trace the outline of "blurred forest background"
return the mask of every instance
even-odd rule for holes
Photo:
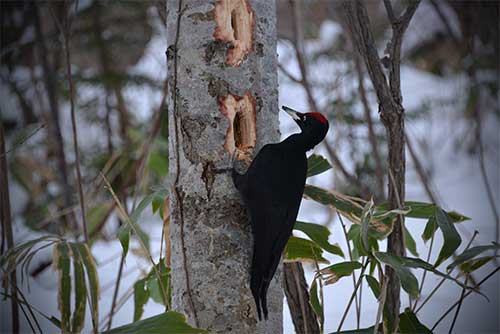
[[[149,212],[137,219],[138,234],[156,260],[163,251],[162,217],[166,222],[168,209],[160,199],[150,196],[165,190],[168,182],[168,148],[166,106],[165,1],[103,1],[79,0],[77,8],[74,2],[52,1],[1,1],[0,120],[3,134],[1,158],[8,168],[8,188],[11,221],[6,219],[6,184],[2,184],[2,255],[8,248],[7,224],[12,227],[14,245],[48,234],[62,236],[71,240],[83,240],[83,234],[71,116],[71,100],[74,99],[82,190],[85,200],[89,242],[96,261],[101,287],[101,323],[106,328],[112,314],[117,313],[115,324],[124,324],[138,317],[131,313],[134,284],[149,275],[150,265],[137,240],[131,240],[131,255],[126,262],[116,235],[124,223],[116,201],[105,187],[103,173],[128,214],[135,212],[146,197],[158,211],[153,215]],[[467,240],[478,230],[484,242],[499,241],[499,81],[499,5],[497,1],[449,1],[423,0],[405,35],[402,52],[402,83],[407,126],[407,198],[437,203],[470,216],[466,210],[444,195],[471,191],[483,215],[457,227]],[[353,196],[381,201],[385,198],[386,137],[377,113],[376,97],[367,76],[364,64],[352,47],[347,29],[339,16],[336,1],[277,1],[280,101],[299,110],[317,110],[329,117],[331,129],[319,151],[333,164],[333,170],[313,183]],[[51,269],[53,259],[49,248],[41,250],[30,264],[21,289],[29,301],[48,314],[57,314],[56,286],[57,276]],[[382,1],[367,1],[367,7],[379,54],[383,56],[391,29]],[[301,214],[327,226],[339,224],[333,211],[304,204]],[[490,307],[483,299],[481,307],[498,314],[498,285]],[[11,322],[5,312],[10,306],[8,300],[2,300],[2,332]],[[69,42],[72,82],[68,81],[65,42]],[[498,319],[487,319],[483,322],[486,329],[498,330]],[[159,294],[151,290],[151,299],[158,304],[166,303]],[[282,133],[286,135],[295,130],[284,119]],[[397,1],[393,5],[398,12],[407,4]],[[42,320],[42,327],[54,331],[49,321]],[[320,219],[306,211],[321,211]],[[325,307],[339,302],[326,299]],[[156,309],[150,307],[145,313],[153,314]],[[26,285],[28,278],[32,281],[30,291]],[[438,178],[450,175],[446,182]]]

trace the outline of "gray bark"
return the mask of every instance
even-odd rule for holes
[[[217,26],[216,20],[215,1],[172,0],[167,3],[167,55],[169,94],[168,98],[171,202],[171,228],[172,308],[187,315],[190,324],[207,329],[212,333],[281,333],[283,295],[281,285],[281,268],[277,271],[269,290],[269,320],[257,323],[255,305],[249,286],[252,239],[248,216],[237,191],[234,187],[229,173],[220,171],[229,167],[232,153],[226,142],[226,135],[237,135],[248,128],[235,125],[234,131],[228,132],[232,124],[223,112],[223,106],[229,93],[238,99],[246,95],[250,96],[255,112],[256,142],[247,153],[254,154],[265,144],[279,141],[276,42],[276,14],[274,0],[251,0],[246,3],[253,13],[253,47],[242,61],[236,64],[228,60],[228,51],[232,50],[230,42],[217,40],[214,33]],[[232,19],[228,26],[235,28],[234,35],[245,35]],[[240,140],[235,140],[236,146],[243,144]]]

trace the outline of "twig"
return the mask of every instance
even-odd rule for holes
[[[378,141],[375,132],[373,121],[371,115],[371,111],[366,94],[366,90],[364,86],[364,78],[361,66],[359,54],[356,53],[354,61],[357,73],[358,79],[358,89],[360,96],[364,109],[365,119],[367,123],[368,133],[368,137],[371,144],[373,153],[373,157],[375,161],[375,172],[377,179],[379,197],[384,197],[384,181],[383,170],[380,153],[379,154]]]
[[[40,2],[34,2],[33,11],[34,23],[38,54],[42,64],[44,84],[46,89],[49,103],[50,117],[51,126],[48,127],[49,133],[49,138],[54,141],[58,168],[58,176],[60,184],[63,190],[63,197],[64,207],[71,207],[72,191],[70,187],[68,178],[66,158],[64,150],[64,143],[61,132],[59,121],[59,111],[56,88],[57,80],[57,71],[54,70],[49,62],[49,52],[45,42],[45,38],[42,27],[42,21],[40,18],[40,8],[43,4]],[[76,218],[72,213],[66,217],[66,222],[72,227]],[[62,233],[62,225],[58,230]],[[48,6],[51,10],[49,2]],[[55,18],[56,24],[58,22]]]
[[[112,303],[107,327],[107,331],[110,331],[112,324],[113,317],[115,313],[116,304],[119,288],[121,281],[123,270],[125,259],[125,254],[126,253],[122,252],[116,282],[114,292],[113,291]],[[160,286],[161,285],[161,281],[159,281]]]
[[[434,0],[430,0],[431,5],[433,6],[436,12],[442,21],[449,35],[452,39],[459,52],[460,49],[460,43],[457,37],[453,31],[449,22],[447,18],[439,6],[439,4]],[[440,3],[444,3],[441,0]]]
[[[285,66],[284,66],[280,63],[278,63],[278,67],[281,72],[288,78],[293,82],[299,84],[303,84],[303,82],[299,79],[297,78],[288,71]]]
[[[358,289],[362,281],[363,277],[363,275],[369,263],[369,261],[368,257],[367,257],[363,266],[361,270],[359,278],[356,284],[353,292],[350,298],[342,317],[339,325],[336,332],[340,332],[342,327],[353,301],[355,298]]]
[[[467,297],[474,291],[471,290],[466,293],[463,297],[461,296],[458,301],[457,301],[446,311],[444,313],[433,326],[431,329],[431,333],[443,319],[458,305]],[[480,286],[500,270],[500,266],[499,266],[491,272],[477,284],[476,288]]]
[[[431,237],[431,239],[429,249],[427,254],[426,261],[427,262],[429,263],[433,247],[435,237],[435,233],[433,233]],[[423,272],[421,281],[419,289],[419,296],[421,296],[421,295],[425,281],[427,272],[427,270],[424,270]],[[417,297],[412,308],[412,309],[415,313],[415,310],[417,306],[420,299],[421,298]],[[437,224],[436,222],[433,223]]]
[[[84,237],[85,243],[89,244],[88,230],[86,218],[85,198],[83,192],[80,164],[80,157],[78,144],[75,109],[75,95],[72,77],[71,65],[70,50],[71,22],[70,18],[67,18],[65,27],[60,27],[63,38],[66,60],[66,69],[69,86],[70,108],[72,129],[73,143],[75,154],[75,165],[76,169],[79,198],[82,220]],[[78,0],[75,0],[75,13],[77,12],[78,6]],[[59,22],[55,20],[57,24]]]
[[[17,142],[12,145],[12,147],[7,150],[6,151],[6,152],[1,154],[0,157],[4,157],[3,156],[8,154],[15,150],[21,146],[35,135],[39,131],[44,128],[45,128],[46,124],[44,123],[42,123],[29,134],[26,136],[22,138]]]
[[[3,124],[0,119],[0,151],[1,155],[0,162],[0,189],[1,209],[2,230],[5,235],[7,243],[7,249],[11,249],[14,247],[14,243],[11,214],[9,189],[7,164],[5,152],[5,141]],[[16,269],[14,268],[10,274],[8,281],[13,298],[11,300],[11,305],[12,311],[11,315],[12,323],[12,329],[13,333],[19,333],[20,329],[19,318],[19,306],[17,302],[17,280]],[[2,234],[2,246],[3,244],[3,236]]]
[[[107,188],[116,202],[117,204],[118,210],[120,214],[131,228],[134,233],[139,236],[138,232],[135,226],[131,221],[124,208],[121,202],[116,195],[113,189],[106,178],[102,173],[101,176],[104,180]],[[151,254],[141,238],[139,237],[137,239],[141,247],[147,256],[153,267],[153,270],[155,273],[159,282],[161,282],[161,277],[159,274],[158,270],[154,261]],[[167,295],[164,289],[163,284],[159,283],[160,288],[165,300],[167,299]]]
[[[353,261],[353,258],[349,240],[348,235],[345,224],[341,216],[337,210],[337,215],[341,224],[346,242],[347,247],[350,261]],[[356,317],[357,323],[358,325],[360,321],[360,305],[359,305],[361,301],[357,302],[359,301],[355,298]],[[356,286],[356,275],[354,270],[351,275],[353,283],[353,288],[357,287]]]
[[[453,329],[459,314],[463,301],[466,290],[466,287],[469,279],[469,275],[467,274],[464,281],[464,286],[462,289],[460,297],[458,306],[451,324],[450,326],[449,333],[453,333]]]
[[[379,296],[379,306],[377,312],[375,324],[374,329],[374,334],[376,334],[378,329],[378,325],[382,316],[385,305],[387,293],[387,284],[388,280],[384,279],[382,283],[382,287],[381,292]],[[382,270],[381,267],[380,270]],[[384,277],[383,275],[382,278]]]
[[[437,196],[434,193],[430,186],[429,178],[427,172],[422,165],[417,155],[413,145],[411,139],[405,130],[405,141],[411,157],[415,166],[415,169],[418,175],[426,193],[433,204],[438,204]]]
[[[416,309],[416,305],[418,300],[415,302],[414,309],[415,314],[419,312],[422,308],[430,299],[434,294],[442,285],[446,280],[448,278],[443,277],[439,283],[435,286],[429,295],[422,303],[418,309]],[[466,251],[470,247],[475,237],[476,237],[478,233],[476,230],[473,236],[472,236],[467,245],[465,249]],[[452,271],[447,270],[447,274],[448,274]]]

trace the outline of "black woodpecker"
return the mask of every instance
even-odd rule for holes
[[[261,309],[266,320],[268,318],[267,299],[267,291],[279,263],[283,251],[291,235],[298,213],[304,189],[307,170],[307,161],[306,152],[312,149],[324,139],[330,126],[324,116],[317,112],[301,113],[282,105],[283,110],[289,114],[301,129],[301,133],[293,134],[280,143],[268,144],[263,147],[253,160],[245,174],[239,174],[234,167],[232,173],[234,183],[241,195],[250,215],[254,242],[254,247],[251,271],[251,290],[256,303],[259,321],[261,319]]]

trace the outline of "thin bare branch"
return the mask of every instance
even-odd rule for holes
[[[390,0],[384,0],[384,5],[386,9],[387,15],[388,13],[389,20],[393,25],[397,23],[398,20],[395,15]]]
[[[71,18],[67,16],[65,27],[59,26],[63,38],[66,62],[66,72],[69,85],[70,108],[72,129],[72,133],[75,156],[75,164],[79,199],[83,229],[85,243],[89,243],[88,229],[87,225],[85,199],[83,191],[80,163],[80,155],[79,151],[76,121],[75,102],[75,94],[72,76],[70,48],[71,28]],[[75,3],[75,12],[77,11],[78,5],[78,0]],[[55,23],[59,23],[56,19]]]
[[[374,127],[373,122],[371,115],[371,109],[368,102],[366,91],[364,84],[364,77],[361,65],[359,54],[354,55],[354,61],[358,78],[358,89],[364,110],[365,119],[367,123],[368,132],[368,136],[370,143],[372,147],[373,155],[375,162],[375,172],[377,181],[378,191],[377,190],[378,196],[376,197],[384,198],[384,179],[382,163],[381,157],[379,151],[379,146]]]
[[[431,329],[431,333],[443,319],[458,305],[467,297],[473,292],[475,292],[475,290],[469,290],[465,295],[460,297],[453,305],[449,307],[433,326]],[[490,278],[493,276],[500,270],[500,266],[498,267],[497,267],[480,281],[477,285],[476,288],[480,286]]]
[[[4,235],[2,235],[2,247],[3,245],[3,238],[5,237],[7,244],[7,249],[10,249],[14,247],[14,242],[12,225],[8,179],[8,168],[5,151],[5,141],[3,124],[0,119],[0,191],[1,209],[2,231]],[[19,333],[20,329],[19,316],[19,306],[17,300],[17,278],[15,267],[9,275],[8,282],[13,298],[11,298],[11,307],[12,311],[11,315],[12,323],[12,329],[13,333]],[[2,248],[2,255],[3,253],[3,246]]]
[[[284,66],[280,63],[278,63],[278,67],[281,72],[288,78],[293,82],[299,84],[303,85],[303,81],[297,78],[287,70],[285,66]]]

